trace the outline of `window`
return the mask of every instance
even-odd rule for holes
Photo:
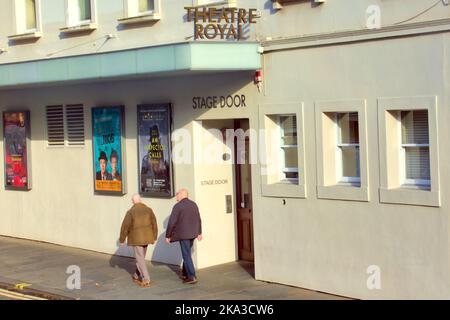
[[[16,34],[8,38],[11,40],[17,40],[37,38],[41,37],[40,4],[40,0],[14,0],[14,13],[16,28]]]
[[[69,4],[68,8],[69,12],[69,25],[76,25],[88,22],[90,22],[92,17],[91,6],[90,0],[69,0]]]
[[[153,12],[154,10],[154,0],[139,0],[139,7],[138,12],[142,14],[143,13]]]
[[[426,110],[418,110],[416,111],[403,111],[400,113],[401,121],[402,138],[401,149],[401,154],[403,159],[404,167],[402,180],[404,185],[430,186],[430,164],[429,147],[428,124],[428,114]]]
[[[285,104],[270,104],[260,107],[261,148],[260,152],[261,172],[261,181],[262,195],[268,197],[279,197],[306,198],[306,178],[303,117],[304,103],[287,103]]]
[[[297,183],[299,178],[298,171],[298,155],[297,134],[296,115],[286,115],[284,116],[279,116],[279,125],[281,136],[281,140],[280,147],[281,145],[282,162],[280,180],[281,181]]]
[[[349,183],[359,185],[360,183],[360,163],[359,140],[358,112],[353,112],[351,113],[336,113],[336,125],[338,131],[337,136],[337,166],[337,181],[340,183]]]
[[[407,97],[403,98],[378,98],[379,139],[380,153],[380,201],[384,203],[390,203],[427,206],[440,206],[439,175],[437,119],[437,97]]]
[[[88,25],[96,22],[96,11],[95,0],[66,0],[66,15],[67,27],[78,27],[84,25]]]
[[[123,24],[133,24],[137,23],[157,21],[161,19],[160,4],[160,0],[124,0],[125,9],[125,17],[118,20]]]
[[[36,31],[37,27],[36,9],[36,5],[35,0],[22,0],[25,1],[25,12],[26,30],[35,31]]]
[[[316,123],[317,173],[318,183],[317,188],[318,198],[355,201],[369,201],[369,181],[366,114],[366,100],[349,100],[347,101],[320,101],[315,103]]]
[[[65,107],[61,105],[57,105],[55,106],[49,106],[46,108],[47,130],[47,139],[49,147],[80,146],[85,146],[84,110],[83,105],[66,105]]]

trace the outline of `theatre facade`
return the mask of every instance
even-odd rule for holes
[[[445,195],[450,191],[448,104],[449,92],[450,13],[444,4],[436,6],[423,15],[424,1],[411,0],[406,8],[402,1],[340,1],[234,1],[166,0],[8,1],[0,14],[0,110],[2,114],[0,152],[0,234],[129,257],[131,250],[117,246],[120,225],[131,204],[131,195],[139,193],[156,214],[160,232],[157,243],[149,249],[148,260],[177,265],[182,261],[178,246],[165,244],[165,231],[177,188],[187,188],[199,206],[203,223],[203,241],[195,244],[194,257],[198,269],[241,260],[254,263],[255,279],[363,299],[427,298],[450,299],[449,204]]]

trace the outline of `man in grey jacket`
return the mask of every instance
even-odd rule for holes
[[[186,189],[182,189],[176,193],[177,204],[173,208],[166,231],[166,241],[168,244],[179,241],[183,260],[183,282],[189,284],[193,284],[197,283],[197,279],[194,265],[192,259],[192,247],[195,239],[202,240],[202,230],[201,219],[198,207],[195,202],[191,201],[188,197],[188,192]]]

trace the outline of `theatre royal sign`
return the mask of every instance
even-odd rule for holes
[[[201,7],[185,7],[187,14],[187,21],[190,22],[194,21],[194,39],[201,39],[211,40],[216,39],[232,39],[239,40],[243,38],[243,26],[247,24],[255,24],[258,17],[257,9],[227,8]]]

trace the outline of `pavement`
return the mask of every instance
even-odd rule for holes
[[[340,300],[345,298],[308,290],[277,284],[263,282],[254,280],[254,264],[247,262],[236,262],[199,270],[198,274],[199,282],[195,285],[184,285],[179,278],[179,267],[175,266],[148,262],[148,266],[153,284],[150,288],[141,288],[131,281],[131,276],[135,268],[134,259],[110,255],[50,244],[0,236],[0,283],[12,285],[21,284],[31,284],[24,290],[44,292],[58,299],[105,300]],[[81,290],[71,290],[66,287],[67,280],[70,275],[65,273],[70,265],[79,265],[81,272]],[[0,301],[6,299],[0,295]]]

